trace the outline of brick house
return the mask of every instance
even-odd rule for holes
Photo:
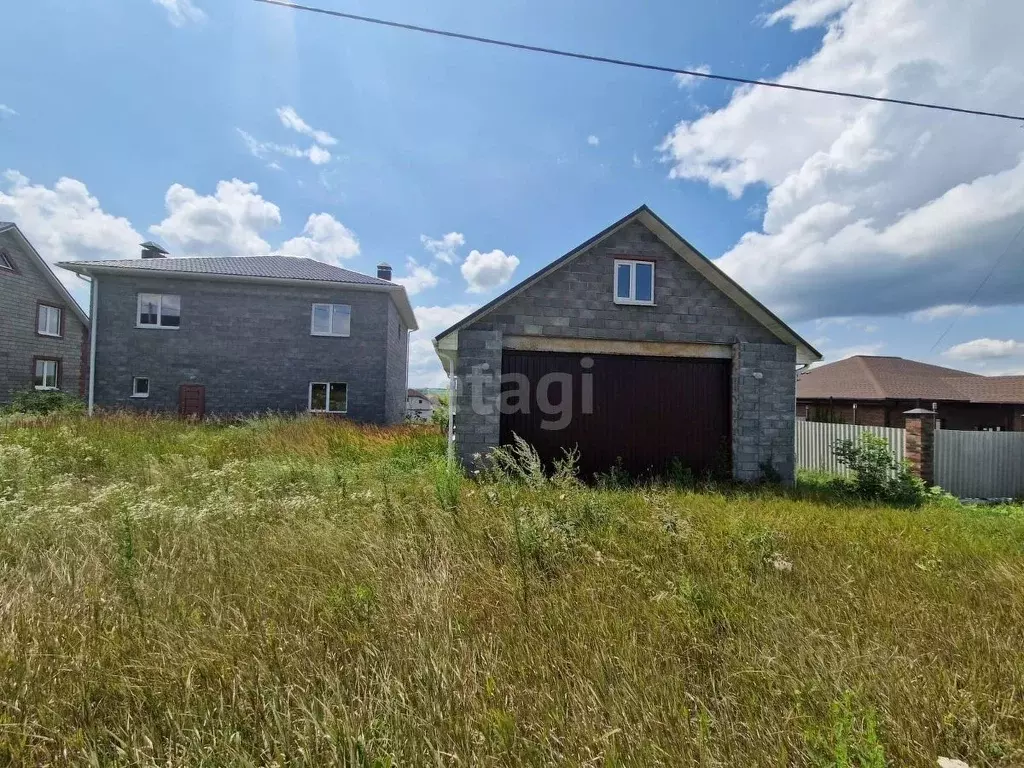
[[[437,336],[434,343],[447,372],[456,378],[454,437],[458,454],[465,465],[517,435],[536,447],[544,459],[552,462],[565,450],[578,449],[582,474],[605,471],[618,464],[631,473],[663,472],[677,466],[754,481],[768,471],[792,482],[795,472],[795,366],[821,359],[818,352],[661,220],[644,205]]]
[[[0,375],[0,404],[9,402],[14,394],[32,390],[57,389],[84,397],[88,366],[89,321],[84,312],[18,227],[12,223],[0,221]]]
[[[799,375],[797,386],[797,416],[808,421],[828,421],[873,426],[904,427],[904,412],[916,408],[935,409],[941,427],[952,430],[1024,431],[1024,376],[985,376],[896,357],[872,356],[856,356],[811,369]]]
[[[311,411],[344,415],[356,421],[384,424],[402,422],[406,411],[408,333],[418,327],[404,288],[390,281],[390,267],[381,264],[376,278],[308,259],[279,256],[207,258],[169,258],[157,244],[145,243],[142,259],[70,262],[60,265],[91,278],[94,360],[89,402],[93,406],[179,413],[189,415]]]

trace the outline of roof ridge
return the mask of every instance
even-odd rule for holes
[[[869,381],[873,387],[876,393],[880,398],[885,399],[887,394],[878,381],[870,367],[865,361],[865,356],[854,356],[863,369]]]

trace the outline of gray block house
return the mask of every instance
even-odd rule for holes
[[[275,256],[204,258],[169,258],[157,244],[145,243],[141,259],[62,263],[64,267],[92,279],[91,305],[94,373],[88,386],[90,407],[176,412],[186,416],[251,414],[266,412],[318,412],[343,415],[359,422],[394,424],[405,418],[409,332],[418,328],[404,288],[390,281],[390,268],[382,264],[375,278],[306,258]]]
[[[795,473],[795,386],[798,366],[822,359],[818,352],[644,205],[437,336],[433,342],[446,371],[456,379],[454,446],[464,465],[471,466],[495,446],[512,442],[517,435],[534,446],[548,463],[574,449],[584,476],[618,465],[634,474],[688,469],[696,475],[712,473],[747,481],[770,475],[792,483]]]
[[[0,222],[0,404],[7,403],[16,393],[37,390],[61,390],[77,396],[84,396],[88,362],[88,317],[14,222]]]

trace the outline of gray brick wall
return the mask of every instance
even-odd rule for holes
[[[473,467],[476,463],[477,456],[484,456],[499,443],[500,415],[497,406],[500,389],[500,380],[502,360],[502,333],[498,330],[478,330],[466,329],[459,332],[456,372],[459,387],[456,400],[455,425],[456,447],[458,456],[464,467]]]
[[[642,224],[633,222],[472,325],[476,329],[500,329],[507,335],[533,335],[620,340],[642,340],[688,343],[733,343],[739,335],[747,342],[781,343],[777,338],[680,258]],[[618,305],[613,302],[613,261],[617,258],[641,258],[655,262],[655,307]]]
[[[408,346],[409,332],[393,302],[388,301],[385,413],[386,422],[390,424],[399,423],[405,420],[408,385]]]
[[[62,297],[48,282],[34,258],[21,247],[20,242],[11,231],[0,232],[0,248],[15,266],[14,272],[0,268],[0,403],[9,402],[13,394],[33,389],[34,357],[56,358],[61,361],[60,384],[63,390],[79,397],[82,391],[83,363],[83,345],[87,343],[87,330]],[[39,301],[62,308],[64,330],[62,339],[37,335],[37,309]]]
[[[358,421],[387,423],[389,307],[394,307],[387,293],[344,289],[315,284],[301,287],[133,275],[123,276],[98,277],[95,401],[98,406],[167,411],[177,410],[179,384],[190,383],[205,385],[207,414],[234,414],[272,411],[295,412],[307,410],[310,381],[347,382],[348,386],[348,417]],[[177,330],[136,328],[137,293],[173,293],[181,296],[181,325]],[[347,338],[311,336],[310,317],[313,302],[351,305],[351,334]],[[150,378],[149,398],[132,398],[132,380],[136,375]]]
[[[796,367],[795,347],[779,344],[736,343],[734,347],[732,375],[733,469],[736,480],[752,481],[763,477],[763,467],[771,466],[787,484],[795,480],[795,425]]]
[[[456,415],[458,451],[463,460],[477,453],[484,453],[499,442],[498,416],[477,416],[469,407],[469,393],[463,377],[483,363],[501,374],[501,335],[537,336],[588,339],[722,344],[733,345],[733,427],[734,477],[748,481],[759,477],[761,462],[771,463],[787,481],[793,478],[795,385],[795,349],[780,340],[691,267],[640,222],[632,222],[459,333],[460,412]],[[616,258],[639,258],[655,261],[655,306],[616,305],[613,299],[614,276],[613,263]],[[500,385],[496,383],[484,392],[497,400]]]

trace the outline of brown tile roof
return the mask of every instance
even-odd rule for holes
[[[998,403],[1024,403],[1024,376],[990,377],[895,357],[856,356],[812,369],[800,375],[797,386],[797,398],[802,399],[875,400],[894,399],[914,399]]]

